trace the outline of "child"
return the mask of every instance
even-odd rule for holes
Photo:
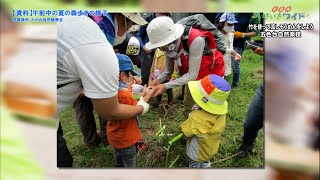
[[[133,119],[122,120],[118,121],[108,121],[106,131],[107,129],[107,137],[109,142],[114,149],[114,155],[116,167],[129,167],[133,168],[136,167],[136,144],[142,137],[138,126],[137,119],[133,117]],[[125,55],[121,54],[117,54],[118,59],[119,63],[119,72],[120,70],[119,79],[119,84],[118,99],[119,103],[131,105],[136,105],[137,103],[132,94],[131,90],[131,84],[133,79],[133,75],[137,74],[133,70],[133,65],[129,57]],[[148,93],[148,88],[144,87],[140,94],[140,98],[144,97],[145,102],[149,102],[148,101],[152,94]]]
[[[150,71],[149,83],[150,82],[157,78],[164,70],[166,66],[165,57],[165,53],[158,48],[157,48],[155,52],[154,59],[153,57],[153,61]],[[173,93],[172,89],[167,89],[169,90],[166,90],[168,98],[168,105],[172,104],[173,94]],[[158,101],[157,105],[159,105],[160,104],[162,99],[162,95],[158,95],[160,96],[157,96],[157,101]],[[175,72],[172,74],[176,74]],[[166,82],[168,82],[167,80]]]
[[[198,81],[190,81],[188,84],[192,97],[196,103],[193,107],[188,119],[180,125],[182,131],[187,138],[187,148],[186,152],[189,158],[189,168],[210,168],[211,166],[210,159],[217,153],[221,139],[221,135],[225,127],[226,121],[226,114],[228,110],[228,104],[226,100],[230,92],[231,87],[226,80],[217,75],[211,74]]]
[[[233,13],[225,13],[221,15],[219,22],[218,28],[224,36],[226,44],[226,48],[227,48],[225,55],[224,53],[225,70],[224,77],[225,77],[231,74],[232,70],[231,61],[231,56],[236,58],[235,59],[235,60],[240,61],[241,57],[242,56],[233,50],[233,45],[234,33],[233,35],[234,28],[234,24],[239,22],[235,19],[235,17]]]

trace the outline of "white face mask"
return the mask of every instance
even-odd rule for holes
[[[176,41],[175,41],[171,43],[167,46],[167,47],[165,51],[165,54],[170,58],[175,58],[177,54],[177,48]]]
[[[126,33],[128,32],[126,32],[121,36],[118,35],[118,25],[116,17],[114,17],[115,23],[115,32],[116,34],[113,46],[119,45],[119,44],[123,43],[123,42],[126,38]],[[126,19],[124,16],[125,24],[125,29],[127,29]]]
[[[225,29],[223,30],[229,33],[234,31],[234,26],[226,26],[222,29]]]

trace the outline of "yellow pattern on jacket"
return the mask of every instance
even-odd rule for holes
[[[158,48],[157,48],[154,55],[152,65],[150,69],[150,72],[151,74],[154,73],[154,68],[156,59],[158,56],[157,64],[156,68],[158,69],[162,69],[161,68],[163,64],[164,62],[165,64],[165,53]],[[171,77],[174,79],[178,78],[177,67],[174,67],[174,69],[173,73]],[[172,63],[174,63],[173,60]]]
[[[191,113],[188,119],[181,124],[180,126],[185,136],[188,138],[187,143],[187,148],[186,152],[189,157],[193,160],[198,162],[202,162],[207,161],[213,158],[213,157],[218,151],[221,140],[221,135],[226,125],[226,115],[219,115],[211,114],[203,110],[195,110],[191,112]]]

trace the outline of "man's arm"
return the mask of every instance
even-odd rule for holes
[[[101,118],[107,120],[120,120],[129,119],[136,116],[140,115],[143,111],[143,107],[141,106],[132,106],[118,103],[118,97],[117,95],[115,96],[110,98],[98,99],[91,99],[95,110],[96,110]]]
[[[205,44],[205,39],[202,37],[197,37],[192,43],[190,46],[189,51],[189,67],[188,72],[179,78],[173,81],[166,83],[166,89],[170,89],[175,87],[178,86],[186,85],[188,82],[196,79],[200,70],[200,68],[203,52]]]
[[[118,95],[109,98],[99,99],[91,99],[92,102],[95,110],[97,111],[100,117],[105,120],[123,120],[132,118],[142,114],[144,111],[147,112],[150,105],[146,104],[151,98],[154,92],[154,89],[150,88],[148,90],[144,92],[144,96],[139,100],[137,105],[135,106],[128,105],[124,104],[120,104],[118,101]]]
[[[243,33],[243,37],[246,38],[254,37],[257,36],[257,33],[253,31],[254,32],[251,32]]]
[[[165,60],[166,65],[164,70],[161,74],[157,79],[161,80],[160,81],[160,83],[162,83],[169,79],[171,76],[174,70],[174,63],[170,61],[172,61],[169,57],[165,56],[166,59]]]
[[[91,44],[84,46],[80,46],[74,49],[67,54],[65,58],[71,59],[70,55],[75,54],[81,58],[75,60],[76,64],[76,68],[74,68],[74,74],[78,74],[81,80],[84,90],[84,95],[91,99],[95,109],[102,118],[108,120],[114,120],[127,119],[132,118],[140,114],[145,110],[141,105],[135,106],[126,105],[118,103],[118,98],[117,94],[118,90],[119,67],[116,55],[114,53],[112,47],[104,44],[98,43],[100,44]],[[151,95],[144,97],[145,102],[148,102],[148,97],[151,97]]]

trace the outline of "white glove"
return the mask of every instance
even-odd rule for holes
[[[143,107],[143,111],[141,115],[143,115],[147,113],[149,109],[149,104],[145,102],[142,96],[141,95],[139,102],[138,100],[137,105],[139,105]]]
[[[138,94],[142,92],[143,88],[143,86],[138,84],[133,84],[132,87],[132,93]]]

